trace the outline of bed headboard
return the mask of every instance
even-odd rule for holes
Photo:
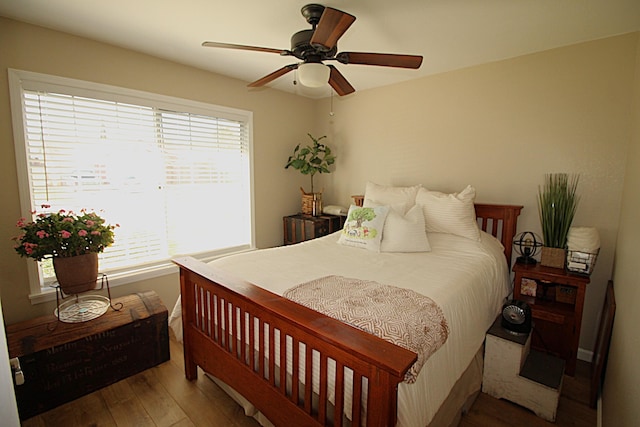
[[[513,240],[516,234],[517,222],[517,218],[524,206],[512,205],[482,204],[475,203],[475,207],[476,217],[480,228],[500,240],[505,249],[504,250],[509,268],[511,268],[511,260]],[[363,206],[364,195],[351,195],[356,206]]]
[[[509,268],[511,267],[512,246],[517,226],[517,218],[522,210],[523,206],[509,205],[481,204],[475,203],[475,209],[479,227],[484,231],[494,236],[500,240],[505,249],[505,254]]]

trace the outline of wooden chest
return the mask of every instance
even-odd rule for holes
[[[20,417],[26,419],[169,360],[168,317],[167,310],[155,292],[149,291],[114,299],[111,304],[117,308],[121,302],[122,308],[118,311],[110,309],[99,318],[81,323],[62,323],[53,315],[45,316],[8,326],[7,335],[10,357],[18,357],[25,377],[25,384],[15,387]]]
[[[323,236],[334,232],[340,230],[344,222],[344,217],[333,215],[312,216],[303,214],[298,214],[283,217],[284,229],[284,245],[293,244]]]

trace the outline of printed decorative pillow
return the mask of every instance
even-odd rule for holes
[[[343,245],[357,247],[379,252],[382,237],[384,224],[390,208],[386,206],[370,207],[359,207],[351,205],[341,234],[338,243]]]
[[[392,209],[390,210],[384,225],[383,234],[380,249],[381,252],[429,252],[431,249],[425,229],[425,222],[423,213],[420,207],[416,205],[407,212],[404,216]]]
[[[416,204],[422,208],[425,220],[426,231],[431,232],[446,233],[460,236],[478,241],[481,239],[480,233],[476,219],[474,203],[476,193],[475,188],[470,185],[460,192],[448,194],[435,191],[430,191],[425,188],[420,189],[416,197]]]
[[[415,205],[416,196],[421,185],[410,186],[406,187],[398,187],[381,185],[371,182],[367,182],[365,192],[364,206],[368,206],[373,202],[382,205],[389,205],[397,209],[402,206],[403,211],[401,213],[404,215],[409,209]]]

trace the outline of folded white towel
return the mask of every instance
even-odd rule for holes
[[[323,208],[323,213],[327,214],[336,215],[341,215],[346,216],[347,214],[347,209],[341,206],[333,205],[328,205]]]
[[[568,234],[567,241],[568,250],[592,253],[596,253],[600,247],[600,240],[598,232],[594,227],[571,227]]]

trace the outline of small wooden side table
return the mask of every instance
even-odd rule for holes
[[[283,219],[284,233],[284,244],[287,245],[298,243],[327,235],[341,229],[344,223],[345,216],[329,215],[312,216],[299,213],[294,215],[286,216]]]
[[[532,348],[558,356],[566,361],[566,374],[573,376],[575,371],[586,289],[590,280],[588,276],[568,272],[562,269],[548,267],[537,264],[529,265],[516,263],[513,268],[515,274],[514,285],[514,298],[525,301],[531,307],[534,324],[534,330],[532,334]]]

